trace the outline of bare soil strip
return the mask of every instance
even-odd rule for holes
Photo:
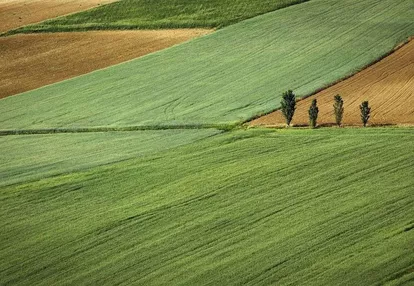
[[[25,25],[42,21],[48,19],[84,10],[92,8],[101,5],[117,1],[119,0],[0,0],[0,33]]]
[[[211,32],[211,30],[193,29],[183,29],[181,30],[133,31],[108,31],[86,32],[41,34],[22,34],[0,38],[0,98],[16,94],[83,74],[145,55],[156,51]]]
[[[337,94],[341,95],[344,100],[344,107],[345,109],[343,123],[346,125],[361,125],[360,113],[359,106],[362,101],[368,100],[372,109],[369,124],[378,125],[396,124],[397,125],[410,125],[414,124],[414,39],[389,56],[366,69],[347,79],[297,103],[297,108],[292,123],[293,125],[308,125],[308,110],[312,100],[316,98],[318,102],[319,110],[318,123],[324,125],[330,125],[334,123],[333,104],[333,97]],[[279,110],[264,116],[250,122],[250,126],[257,126],[261,125],[270,126],[279,126],[285,123],[282,113]]]

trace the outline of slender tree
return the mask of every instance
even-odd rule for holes
[[[366,125],[370,117],[371,107],[369,107],[369,105],[368,101],[363,101],[361,105],[360,104],[361,118],[362,122],[364,127],[366,127]]]
[[[334,103],[333,107],[334,107],[335,120],[337,125],[340,126],[343,118],[344,109],[343,105],[344,103],[341,96],[339,95],[335,95],[334,98]]]
[[[317,124],[317,119],[319,111],[319,109],[317,106],[317,100],[315,99],[313,99],[310,107],[308,111],[309,115],[309,123],[311,127],[311,128],[315,128]]]
[[[283,93],[282,97],[281,106],[281,110],[285,118],[287,126],[289,126],[292,120],[296,107],[296,100],[295,95],[292,90],[287,90],[289,91]]]

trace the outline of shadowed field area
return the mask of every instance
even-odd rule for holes
[[[129,132],[96,132],[90,133],[52,134],[13,136],[0,136],[0,149],[8,152],[2,152],[0,168],[0,187],[7,185],[30,181],[40,180],[48,177],[75,172],[101,165],[122,161],[161,151],[183,145],[220,133],[214,129],[208,130],[172,130]]]
[[[77,134],[8,136],[2,139],[1,149],[8,150],[8,165],[1,181],[17,178],[19,183],[3,185],[0,189],[0,285],[64,284],[79,285],[295,285],[401,285],[414,279],[414,221],[413,130],[392,128],[344,129],[330,129],[312,130],[240,130],[203,139],[209,133],[166,135],[159,141],[161,131],[103,134]],[[43,179],[33,181],[28,175],[18,176],[10,170],[26,172],[38,166]],[[125,156],[129,149],[129,160],[104,165],[103,157],[114,158]],[[58,174],[47,171],[59,168]],[[68,153],[74,158],[72,163],[67,157]],[[79,169],[68,168],[79,163]]]
[[[4,37],[0,37],[0,49],[1,53],[0,62],[0,98],[20,93],[83,74],[145,55],[156,51],[211,32],[210,30],[192,29],[175,30],[129,31],[99,31],[67,33],[35,34],[26,34]]]
[[[103,4],[114,2],[115,0],[0,0],[0,33],[25,25],[42,21],[51,18],[88,9]]]
[[[343,123],[346,125],[361,125],[360,113],[359,106],[362,101],[368,100],[372,110],[372,115],[370,119],[370,124],[414,124],[414,41],[412,40],[394,53],[372,66],[347,79],[312,96],[298,102],[292,124],[301,125],[306,125],[309,121],[308,110],[312,100],[316,97],[319,108],[318,124],[330,124],[335,123],[333,108],[333,96],[340,93],[344,101],[344,107],[345,109]],[[284,125],[285,121],[280,110],[272,113],[249,122],[251,126],[263,125],[273,126]]]

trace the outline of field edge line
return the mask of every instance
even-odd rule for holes
[[[196,130],[203,129],[216,129],[222,131],[230,131],[242,125],[239,123],[234,123],[232,124],[200,124],[178,125],[142,125],[136,126],[114,127],[100,127],[58,128],[25,129],[20,129],[0,130],[0,136],[19,135],[36,135],[47,134],[70,133],[79,133],[114,132],[125,132],[142,131],[146,131],[179,130],[185,130],[192,129]]]

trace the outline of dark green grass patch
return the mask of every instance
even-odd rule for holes
[[[86,11],[50,20],[37,24],[24,27],[14,31],[11,33],[20,33],[70,31],[120,29],[154,29],[177,28],[214,28],[226,26],[254,16],[279,9],[294,4],[305,2],[306,0],[195,0],[124,0]]]
[[[281,93],[292,88],[298,97],[307,95],[318,89],[354,72],[375,60],[414,33],[414,24],[412,20],[413,0],[371,0],[359,1],[349,0],[339,1],[315,0],[253,18],[222,29],[215,33],[145,57],[23,94],[0,100],[0,129],[80,128],[98,126],[118,127],[136,125],[188,125],[229,123],[240,122],[279,107]]]
[[[414,166],[413,129],[330,129],[308,130],[241,130],[220,135],[188,145],[162,151],[119,163],[1,188],[0,193],[0,284],[27,285],[41,284],[100,285],[293,285],[359,285],[400,284],[411,280],[414,267],[414,232],[412,228],[414,208]]]

